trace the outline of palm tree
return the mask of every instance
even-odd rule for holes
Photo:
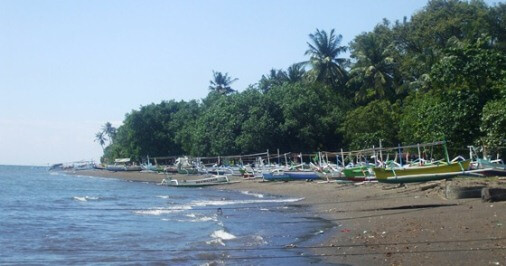
[[[271,69],[268,75],[262,75],[262,76],[258,84],[258,88],[263,92],[265,93],[271,89],[272,87],[281,85],[288,80],[287,75],[287,73],[282,70]]]
[[[315,80],[328,84],[335,88],[340,83],[342,84],[346,78],[347,74],[345,68],[348,63],[347,59],[337,57],[348,49],[346,46],[339,46],[342,39],[342,35],[335,35],[335,31],[333,28],[328,35],[324,30],[315,29],[317,30],[314,34],[309,34],[312,43],[307,42],[309,48],[304,54],[310,56],[310,60],[303,63],[309,63],[312,67],[312,72]]]
[[[297,63],[288,67],[286,74],[286,78],[288,82],[293,83],[303,80],[304,77],[306,73],[306,71],[304,67],[304,64]]]
[[[238,80],[237,78],[233,79],[226,73],[224,74],[220,72],[217,72],[213,70],[213,80],[210,80],[210,84],[209,89],[220,94],[228,94],[236,91],[229,86],[234,82]]]
[[[95,136],[95,140],[94,141],[99,143],[101,146],[104,151],[104,149],[105,141],[107,140],[105,136],[103,131],[98,131],[100,132],[97,132]]]
[[[351,77],[347,85],[357,84],[358,90],[355,96],[358,101],[361,101],[372,98],[380,98],[380,99],[392,97],[394,93],[393,89],[393,85],[395,66],[394,59],[392,55],[392,47],[390,43],[383,42],[376,33],[372,32],[357,36],[351,46],[353,51],[351,57],[357,60],[349,73]]]
[[[117,131],[118,130],[114,127],[112,125],[110,122],[106,122],[102,128],[102,132],[103,134],[108,136],[112,144],[113,142],[113,141],[116,135]]]

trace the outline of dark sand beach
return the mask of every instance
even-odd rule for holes
[[[247,180],[237,177],[242,182],[227,185],[215,186],[205,189],[224,189],[246,191],[304,198],[299,204],[310,205],[312,211],[306,215],[327,219],[336,225],[327,235],[326,240],[313,249],[313,254],[320,255],[330,262],[357,265],[506,265],[506,202],[484,202],[475,195],[483,186],[506,187],[506,181],[497,179],[479,180],[460,179],[453,181],[442,181],[429,188],[426,184],[409,184],[405,186],[387,185],[376,183],[357,184],[306,182],[259,182],[259,180]],[[135,181],[159,183],[166,176],[154,173],[124,172],[95,171],[80,171],[73,174],[118,178]],[[459,195],[455,192],[462,188],[472,188],[469,193]],[[464,195],[472,197],[455,199]]]

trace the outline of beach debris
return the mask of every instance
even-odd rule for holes
[[[430,183],[422,185],[421,185],[419,189],[422,191],[423,191],[437,187],[441,184],[441,182],[438,182],[434,183]]]
[[[298,246],[296,245],[292,243],[292,244],[285,245],[284,247],[287,248],[295,248]]]
[[[344,228],[346,229],[341,229],[341,232],[351,232],[351,230],[349,229]]]
[[[506,188],[495,188],[484,187],[481,191],[481,197],[482,201],[487,202],[505,201],[506,199]]]

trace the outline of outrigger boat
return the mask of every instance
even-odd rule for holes
[[[346,179],[350,181],[356,182],[360,182],[374,179],[374,177],[372,173],[372,169],[375,165],[364,165],[350,168],[346,168],[342,170],[343,173]]]
[[[262,176],[263,180],[268,181],[289,181],[291,180],[290,176],[283,171],[281,170],[276,170],[266,173],[262,173]]]
[[[377,180],[380,182],[389,183],[400,183],[423,182],[435,180],[439,180],[451,178],[462,174],[463,175],[467,174],[470,163],[470,159],[465,161],[454,162],[446,165],[400,168],[373,168]]]
[[[482,176],[506,176],[506,165],[503,160],[498,158],[494,160],[481,158],[478,157],[478,153],[476,148],[472,146],[468,146],[470,150],[470,158],[476,160],[471,163],[471,168],[476,170],[472,171]]]
[[[113,165],[108,165],[104,168],[107,170],[115,172],[120,171],[140,171],[142,170],[141,166],[137,165],[131,164],[131,159],[129,158],[117,158],[119,159],[115,159],[115,164]]]
[[[200,187],[226,184],[235,183],[235,182],[230,181],[227,176],[218,175],[210,177],[201,179],[191,180],[179,180],[173,179],[170,177],[168,177],[162,180],[161,185],[164,185],[176,187]]]
[[[283,181],[304,180],[310,180],[319,179],[320,177],[318,174],[313,171],[291,171],[275,170],[268,173],[263,173],[262,175],[264,180],[271,181]]]
[[[499,160],[494,160],[478,159],[477,161],[478,169],[475,171],[482,175],[487,176],[506,176],[506,166],[502,160],[498,159]]]

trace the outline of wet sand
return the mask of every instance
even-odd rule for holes
[[[476,179],[472,180],[442,181],[427,189],[426,184],[408,184],[402,187],[377,183],[356,184],[307,182],[300,181],[288,182],[261,182],[257,180],[246,180],[239,177],[233,179],[242,182],[226,185],[214,186],[206,189],[224,189],[305,198],[300,204],[310,205],[312,212],[307,215],[327,219],[333,223],[334,227],[327,235],[327,239],[312,250],[315,255],[321,255],[327,262],[356,265],[506,265],[506,202],[482,202],[480,198],[454,199],[454,193],[447,188],[493,186],[506,187],[506,181],[494,179],[485,181]],[[166,176],[154,173],[124,172],[95,171],[80,171],[74,174],[119,178],[134,181],[159,183]],[[175,175],[174,178],[196,178]]]

